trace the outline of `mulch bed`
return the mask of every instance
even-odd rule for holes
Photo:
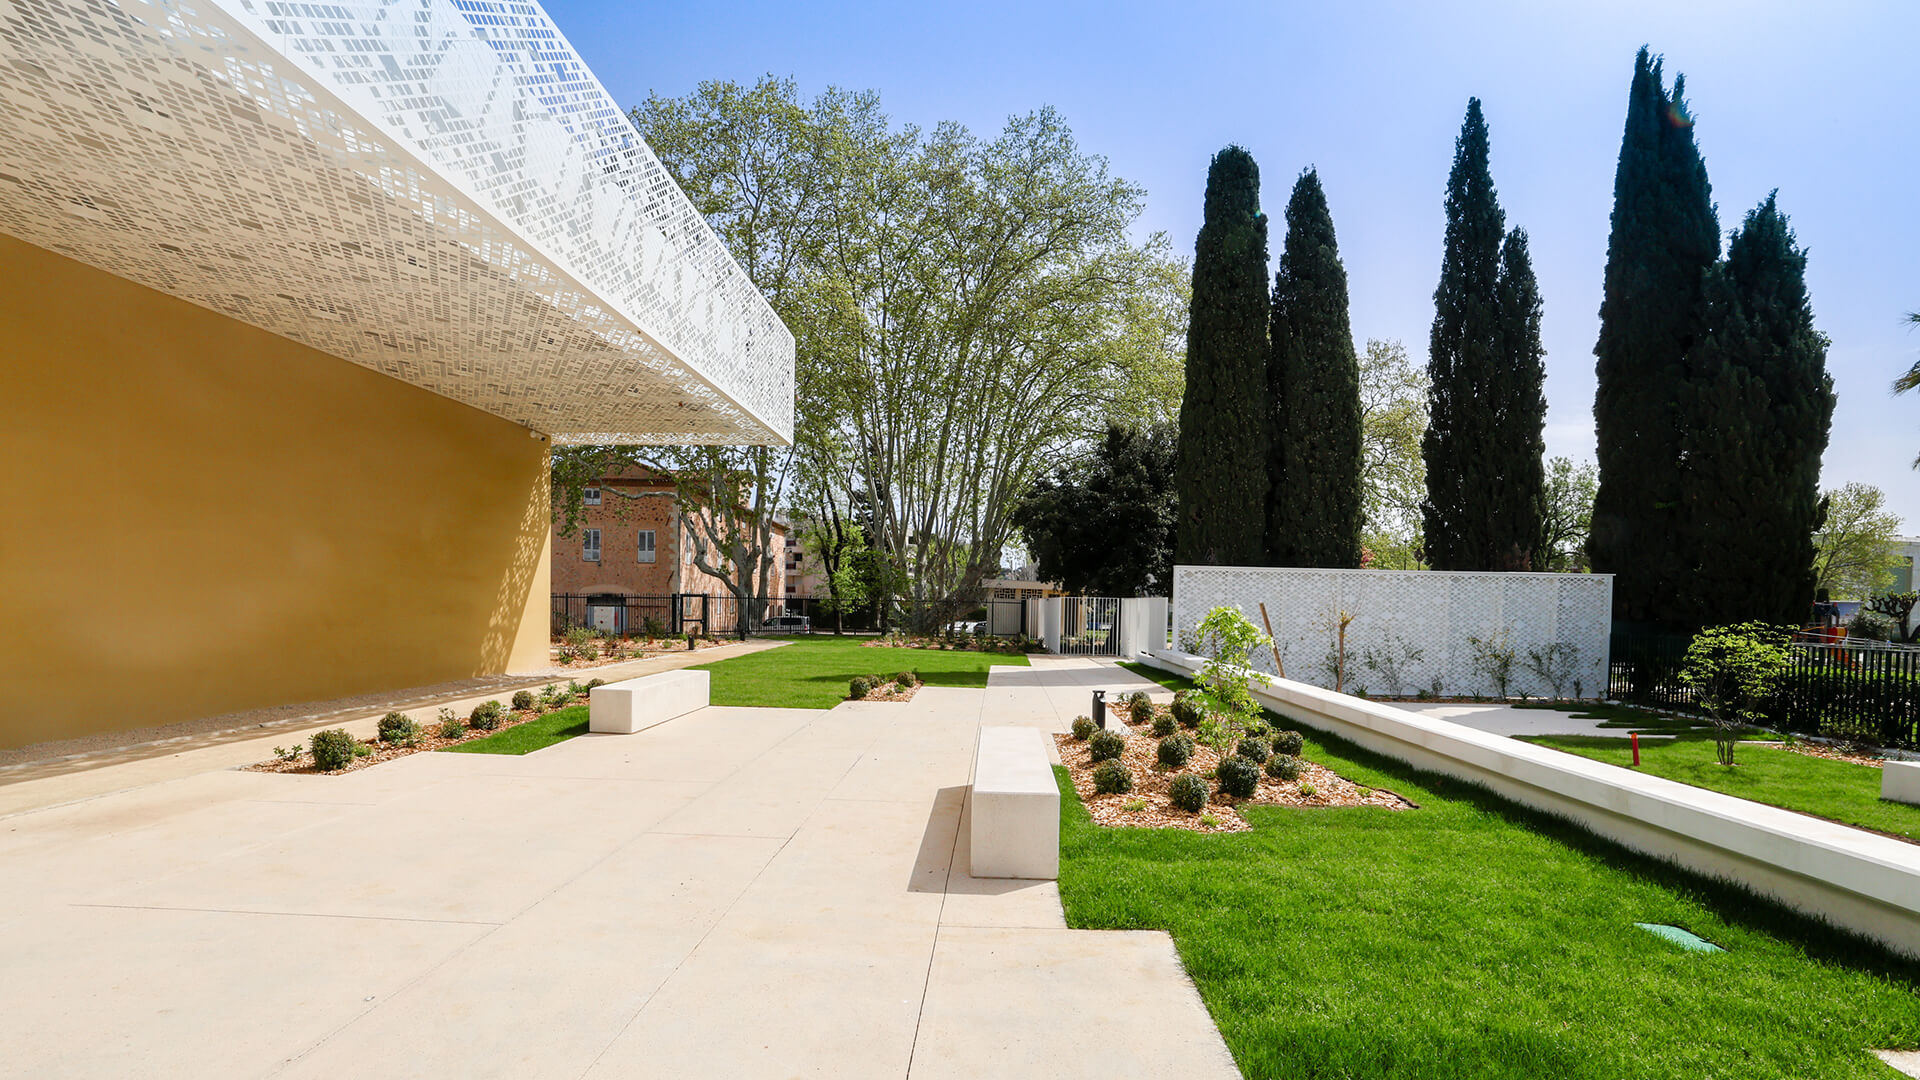
[[[1134,776],[1134,791],[1126,794],[1095,794],[1090,745],[1067,734],[1054,735],[1061,758],[1083,803],[1097,824],[1113,827],[1180,828],[1206,833],[1240,832],[1252,827],[1235,809],[1243,804],[1300,808],[1373,807],[1394,810],[1414,809],[1416,805],[1390,791],[1362,787],[1317,764],[1302,758],[1302,773],[1297,781],[1283,781],[1261,774],[1255,797],[1238,801],[1215,791],[1200,814],[1179,810],[1170,800],[1169,789],[1175,777],[1190,773],[1206,777],[1220,764],[1220,754],[1197,742],[1188,764],[1175,770],[1157,764],[1158,739],[1148,732],[1132,730],[1109,714],[1108,730],[1127,735],[1126,746],[1120,759]],[[1303,787],[1314,789],[1312,795],[1303,794]],[[1139,809],[1128,809],[1134,803],[1142,804]]]
[[[423,724],[421,737],[411,746],[380,742],[376,739],[355,740],[359,745],[370,749],[370,753],[356,756],[346,768],[328,771],[316,767],[308,744],[300,743],[301,755],[293,759],[273,758],[247,767],[244,771],[337,776],[416,753],[433,751],[487,737],[538,718],[554,710],[536,705],[535,709],[525,711],[507,710],[498,727],[490,731],[481,731],[468,727],[464,734],[456,738],[441,738],[438,723]],[[585,697],[578,697],[557,709],[586,703]]]
[[[590,659],[583,658],[566,661],[559,658],[558,653],[561,642],[556,639],[550,646],[549,658],[554,666],[569,669],[585,669],[645,659],[664,654],[688,651],[684,638],[659,638],[646,641],[622,641],[611,656],[604,654],[605,639],[597,640],[591,647],[595,655]],[[699,649],[715,648],[725,644],[717,639],[708,638],[699,640]]]
[[[861,648],[898,648],[921,649],[933,651],[974,651],[1017,656],[1026,654],[1024,650],[997,644],[980,644],[969,638],[956,638],[950,641],[938,638],[917,637],[902,639],[891,639],[883,637],[861,642]]]
[[[1876,768],[1884,768],[1885,760],[1865,752],[1852,750],[1832,745],[1802,741],[1796,741],[1790,744],[1782,741],[1750,741],[1743,744],[1781,749],[1813,757]]]

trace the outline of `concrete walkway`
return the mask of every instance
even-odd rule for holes
[[[418,690],[316,703],[267,712],[290,713],[272,720],[129,743],[0,766],[0,816],[55,805],[145,785],[268,760],[275,746],[305,744],[315,731],[341,726],[360,739],[374,736],[378,719],[390,711],[403,711],[423,724],[433,722],[442,706],[463,717],[484,700],[508,700],[515,690],[601,679],[608,682],[716,661],[784,645],[782,641],[757,640],[568,671],[494,677],[479,688],[467,686],[451,691]]]
[[[1600,727],[1602,721],[1593,719],[1575,719],[1573,712],[1550,709],[1520,709],[1500,704],[1394,702],[1393,707],[1428,717],[1447,720],[1490,733],[1509,736],[1574,735],[1594,735],[1627,738],[1627,729]]]
[[[0,1075],[14,1076],[989,1077],[1237,1076],[1233,1064],[1164,933],[1068,931],[1053,884],[982,880],[967,875],[966,793],[976,729],[983,720],[1065,729],[1092,684],[1146,684],[1111,665],[1041,658],[1032,669],[996,668],[986,691],[927,687],[909,704],[850,703],[828,711],[713,707],[634,736],[585,736],[524,757],[425,753],[336,778],[212,770],[0,820]]]

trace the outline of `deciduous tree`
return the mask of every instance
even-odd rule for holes
[[[1415,366],[1400,341],[1369,340],[1360,356],[1359,395],[1363,436],[1362,481],[1366,527],[1362,542],[1375,568],[1418,569],[1422,565],[1416,555],[1420,548],[1421,504],[1425,495],[1425,475],[1421,443],[1427,427],[1429,385],[1425,371]]]
[[[1815,537],[1812,571],[1816,588],[1828,590],[1835,599],[1866,600],[1890,588],[1900,559],[1893,547],[1903,520],[1886,509],[1884,492],[1874,486],[1852,481],[1822,495],[1827,514],[1821,531]]]

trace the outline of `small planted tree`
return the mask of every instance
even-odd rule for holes
[[[1468,641],[1471,652],[1471,663],[1474,670],[1487,678],[1500,698],[1507,698],[1516,660],[1516,650],[1512,643],[1510,628],[1503,628],[1484,637],[1469,637]]]
[[[1763,703],[1775,692],[1788,672],[1788,632],[1759,621],[1705,629],[1693,637],[1686,650],[1680,674],[1681,680],[1696,690],[1698,701],[1712,721],[1718,761],[1725,766],[1734,766],[1734,751],[1741,729],[1764,720]]]
[[[1554,642],[1544,646],[1528,648],[1524,666],[1552,687],[1555,699],[1565,698],[1564,686],[1572,680],[1579,652],[1578,646],[1568,642]]]
[[[1234,721],[1243,722],[1259,715],[1260,709],[1250,690],[1251,681],[1268,682],[1268,676],[1249,668],[1249,657],[1253,649],[1269,645],[1272,639],[1256,628],[1238,608],[1223,606],[1212,609],[1197,627],[1196,649],[1207,658],[1195,680],[1217,709]]]

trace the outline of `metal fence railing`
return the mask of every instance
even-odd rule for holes
[[[652,595],[556,593],[552,594],[551,629],[556,635],[576,626],[624,636],[681,636],[689,632],[721,637],[738,632],[741,602],[733,595],[688,593]],[[802,617],[812,633],[830,633],[837,629],[856,632],[914,628],[934,617],[909,601],[896,600],[837,611],[828,600],[802,597],[752,597],[745,602],[748,632],[787,632],[797,628]],[[960,613],[956,620],[931,628],[935,633],[949,627],[971,633],[976,625],[981,632],[1008,637],[1027,634],[1024,607],[1019,601],[990,599]]]
[[[1887,747],[1920,748],[1920,649],[1873,643],[1795,643],[1790,646],[1790,668],[1781,688],[1764,707],[1773,726],[1781,730],[1868,742]],[[1678,678],[1688,641],[1685,635],[1642,633],[1614,633],[1611,650],[1610,695],[1637,703],[1687,710],[1698,709],[1695,691]]]

